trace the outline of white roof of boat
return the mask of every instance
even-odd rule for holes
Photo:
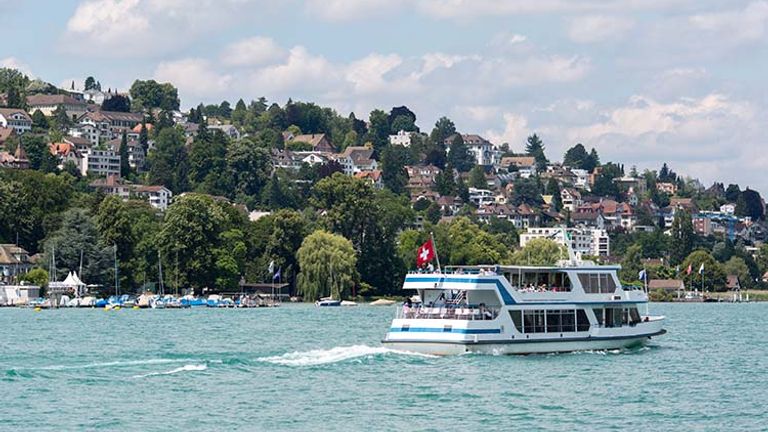
[[[515,265],[468,265],[446,266],[446,269],[471,269],[473,270],[486,269],[484,270],[497,268],[503,271],[514,270],[556,271],[575,270],[617,270],[621,269],[621,265],[600,265],[592,263],[588,264],[559,266],[537,266]]]

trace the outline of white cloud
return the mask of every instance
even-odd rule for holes
[[[633,20],[624,17],[603,15],[587,15],[574,18],[570,20],[567,33],[571,40],[578,43],[591,43],[609,41],[614,41],[624,36],[627,32],[633,28],[634,24]]]
[[[577,56],[568,57],[557,55],[541,56],[519,59],[497,58],[484,61],[483,68],[492,75],[497,74],[499,78],[499,83],[509,86],[523,86],[546,83],[561,83],[577,81],[585,77],[591,69],[591,60],[585,57]]]
[[[231,66],[250,66],[266,64],[285,58],[286,52],[281,47],[276,44],[274,40],[268,37],[261,37],[257,36],[241,40],[231,44],[224,49],[221,58],[224,63]]]
[[[508,112],[503,113],[504,126],[504,130],[500,132],[491,129],[486,131],[486,138],[495,144],[500,145],[507,142],[511,148],[519,148],[525,141],[526,137],[530,135],[530,129],[528,125],[528,121],[525,116]]]
[[[407,3],[402,0],[307,0],[305,7],[306,13],[313,17],[319,17],[328,21],[346,21],[357,20],[372,17],[381,18],[383,14],[387,14],[396,10],[401,6]]]
[[[721,38],[734,42],[757,41],[764,41],[768,31],[768,1],[761,0],[752,2],[742,9],[714,13],[700,14],[695,15],[690,18],[690,22],[697,28],[705,31],[714,33]]]
[[[31,70],[28,65],[23,62],[15,57],[7,57],[0,60],[0,67],[5,68],[15,69],[28,76],[32,76]]]
[[[248,79],[251,89],[261,92],[291,92],[295,94],[320,95],[326,94],[338,88],[341,74],[340,70],[329,62],[326,58],[309,53],[305,47],[297,46],[290,50],[287,58],[284,62],[263,67],[254,71]]]
[[[226,28],[234,23],[265,14],[275,7],[262,0],[197,0],[193,3],[183,0],[83,0],[68,21],[62,41],[62,48],[74,54],[97,55],[105,57],[146,57],[151,55],[168,53],[196,42],[199,37],[215,29]]]
[[[154,79],[160,82],[171,82],[180,90],[180,96],[196,100],[209,97],[219,97],[223,94],[228,92],[232,76],[215,72],[209,60],[192,58],[160,63],[154,73]]]
[[[390,83],[383,76],[402,64],[402,58],[396,54],[383,55],[379,54],[370,54],[364,58],[353,62],[348,66],[346,74],[346,79],[353,84],[354,89],[357,94],[366,94],[376,92],[385,91],[390,87]]]

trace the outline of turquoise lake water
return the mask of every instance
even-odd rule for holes
[[[59,310],[36,312],[26,309],[0,309],[0,430],[146,430],[179,431],[208,430],[434,430],[712,430],[767,430],[768,362],[767,304],[652,304],[652,312],[668,316],[667,335],[653,340],[649,347],[627,351],[521,356],[469,355],[439,358],[398,353],[382,348],[380,342],[393,317],[394,307],[318,308],[308,305],[288,305],[274,309],[224,310]]]

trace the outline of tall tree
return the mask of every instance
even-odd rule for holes
[[[408,181],[408,175],[406,171],[405,166],[410,162],[409,157],[408,150],[402,146],[398,145],[393,145],[384,149],[381,159],[382,179],[384,185],[396,194],[401,194],[405,192]]]
[[[462,136],[459,134],[455,134],[451,140],[448,153],[448,162],[460,172],[467,172],[472,168],[475,163],[475,160],[473,156],[469,151],[469,149],[465,143]]]
[[[131,168],[129,162],[129,156],[128,145],[127,132],[124,130],[122,134],[119,151],[120,161],[120,173],[121,177],[125,178],[129,176]]]
[[[297,253],[298,261],[301,271],[298,276],[298,285],[299,293],[307,300],[312,301],[324,296],[331,296],[336,299],[340,299],[349,295],[359,277],[356,269],[357,259],[351,242],[342,236],[336,235],[319,229],[306,237]]]
[[[542,141],[539,136],[535,133],[527,138],[526,153],[534,157],[536,161],[537,169],[540,172],[545,171],[548,161],[545,155],[545,147]]]
[[[670,262],[673,264],[680,264],[690,254],[693,248],[695,237],[691,217],[686,211],[676,210],[671,230],[671,234],[672,240],[670,252]]]
[[[488,189],[488,184],[485,177],[485,171],[482,166],[477,165],[471,169],[469,173],[469,186],[474,188],[481,189]]]
[[[101,106],[102,110],[106,111],[123,112],[131,112],[131,103],[129,98],[123,95],[117,94],[109,98],[104,100]]]
[[[737,216],[746,216],[750,217],[755,221],[760,220],[764,218],[764,211],[765,211],[762,199],[759,193],[747,187],[744,191],[740,193],[736,203],[736,207],[735,211]]]
[[[171,83],[159,83],[154,80],[135,80],[130,89],[131,98],[138,109],[147,109],[158,108],[168,111],[179,110],[180,102],[178,95],[178,91]]]
[[[84,90],[87,91],[93,89],[95,89],[96,85],[96,81],[94,77],[90,76],[89,76],[85,79],[84,84]]]
[[[584,146],[580,143],[579,143],[567,150],[564,156],[563,161],[563,165],[575,168],[583,169],[583,167],[588,160],[590,156],[587,152]]]
[[[725,191],[725,199],[730,203],[736,203],[741,193],[740,188],[738,184],[729,184]]]
[[[153,150],[149,152],[149,161],[150,165],[149,174],[149,182],[153,184],[166,186],[176,195],[188,190],[188,175],[189,165],[184,136],[180,132],[173,128],[165,128],[159,132],[155,141],[155,146]]]

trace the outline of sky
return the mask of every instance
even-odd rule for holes
[[[178,87],[183,107],[263,97],[282,105],[290,98],[329,106],[346,116],[351,110],[364,119],[372,109],[406,105],[417,114],[417,124],[428,132],[440,116],[450,117],[462,133],[477,133],[497,144],[508,142],[513,150],[522,151],[526,137],[535,131],[542,137],[550,160],[561,160],[564,150],[579,142],[597,149],[603,162],[616,161],[642,169],[658,169],[664,161],[676,172],[701,179],[707,186],[716,180],[768,193],[766,139],[761,126],[768,125],[768,0],[727,1],[697,0],[237,0],[24,0],[0,0],[0,37],[7,42],[0,50],[0,66],[18,68],[30,75],[68,88],[73,79],[78,87],[91,74],[105,87],[126,91],[135,78],[169,81]]]

